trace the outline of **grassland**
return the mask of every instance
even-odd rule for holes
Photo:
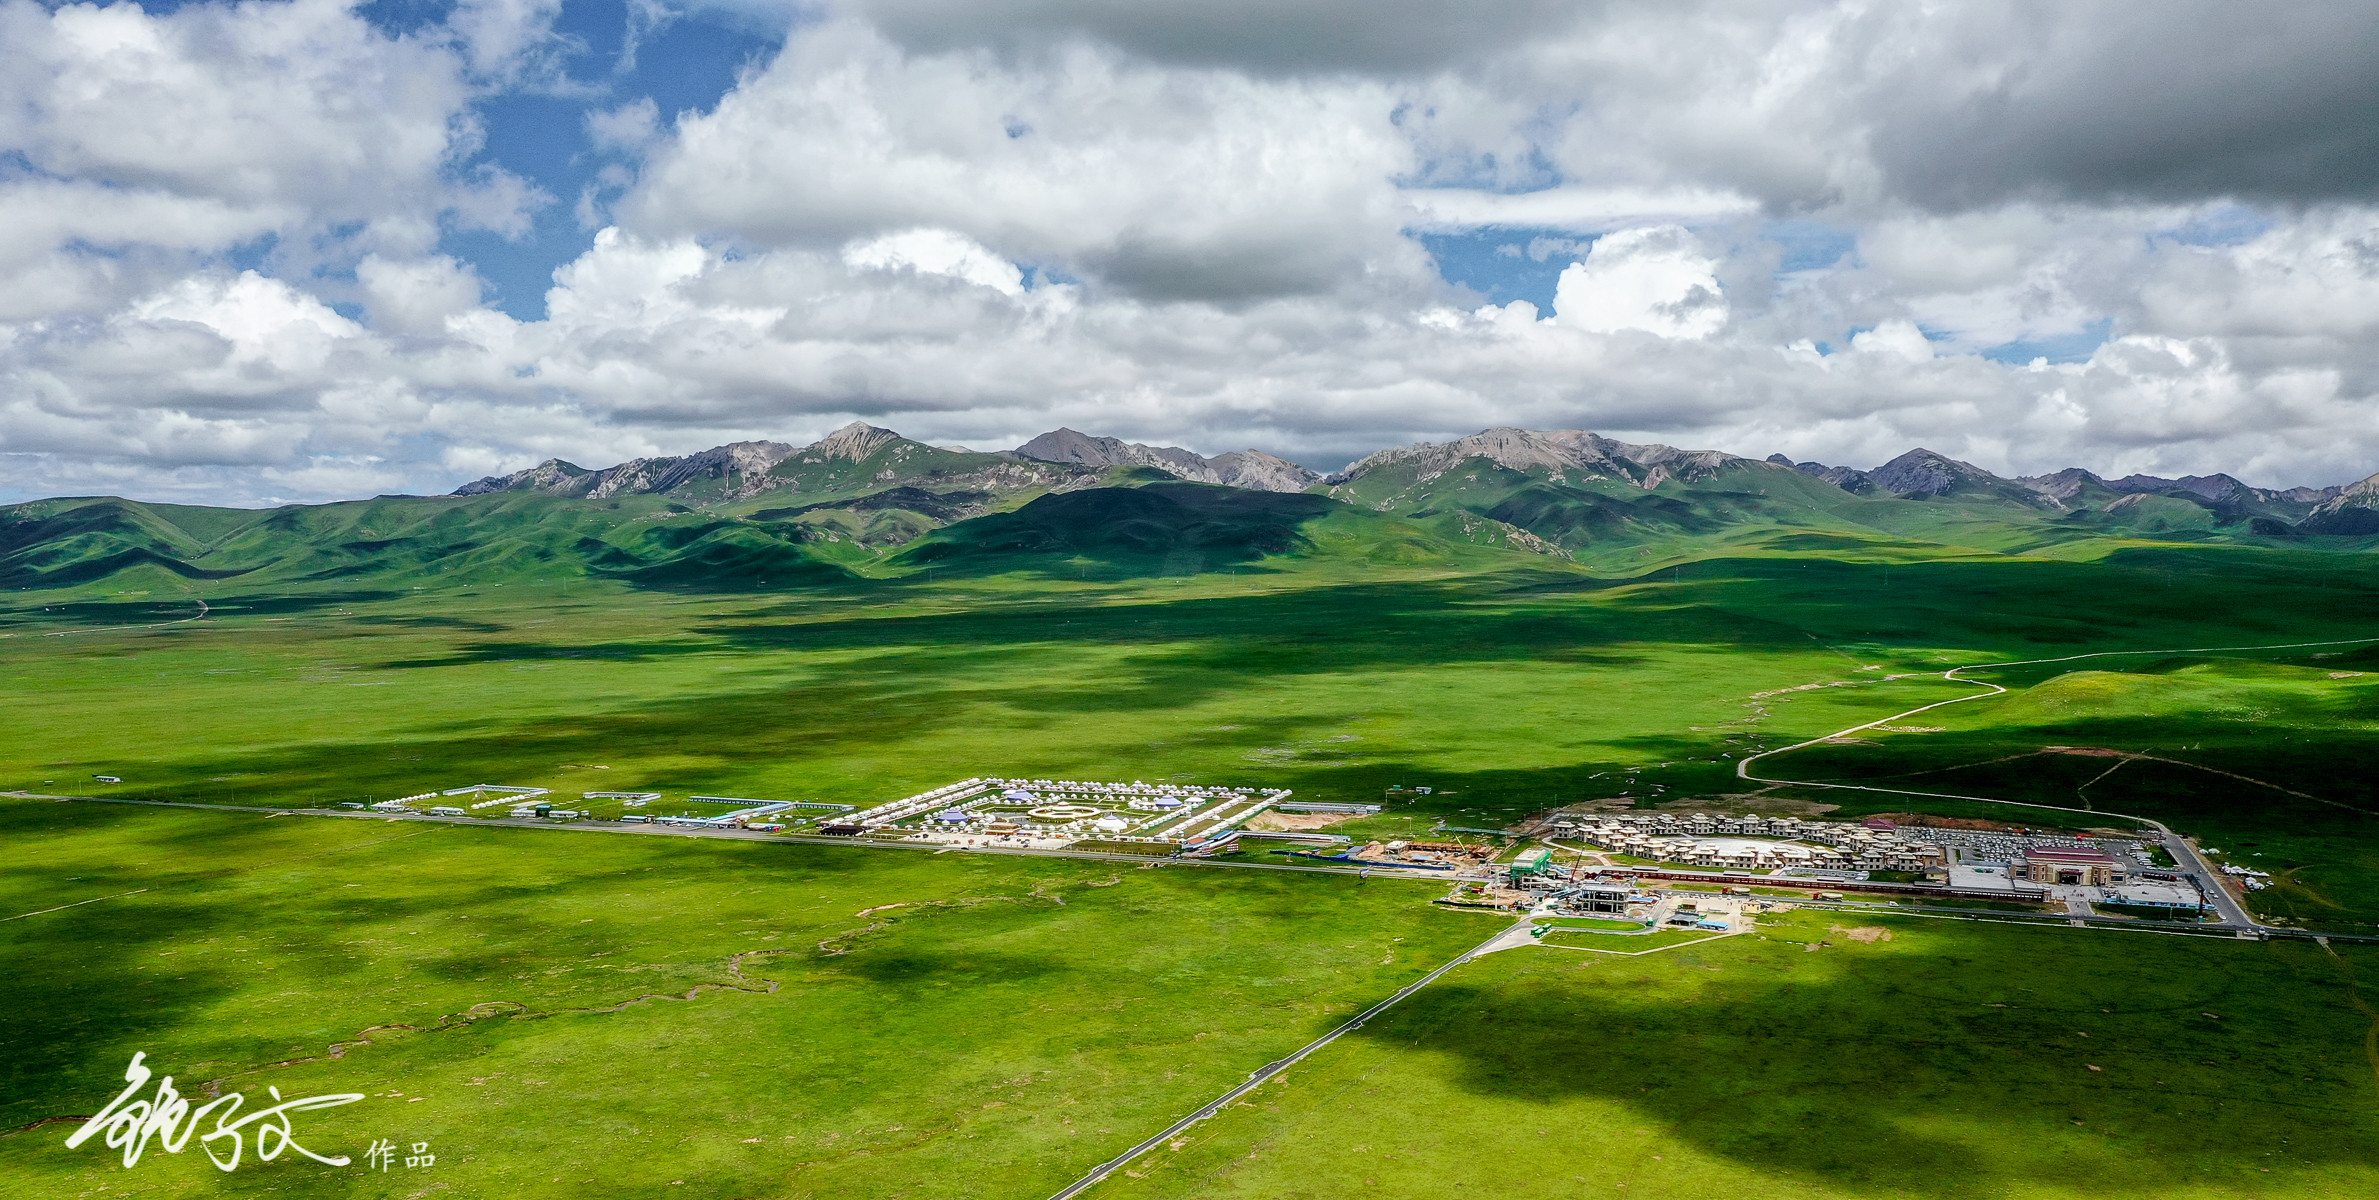
[[[441,782],[884,799],[974,773],[1276,782],[1318,796],[1376,799],[1388,784],[1432,779],[1449,792],[1414,805],[1451,823],[1500,824],[1518,811],[1669,761],[1709,774],[1751,710],[1746,694],[1842,674],[1838,654],[1723,613],[1636,611],[1630,592],[1542,593],[1524,576],[1478,580],[1405,579],[1353,584],[1198,579],[1064,590],[933,587],[879,596],[683,597],[624,591],[500,595],[463,589],[375,603],[223,602],[203,621],[154,629],[71,632],[28,625],[0,644],[15,737],[0,749],[0,781],[110,795],[91,775],[123,776],[122,795],[273,802],[411,794]],[[1846,688],[1796,701],[1779,733],[1811,733],[1898,701]]]
[[[102,623],[191,616],[192,603],[35,600],[0,616],[0,712],[18,734],[0,747],[0,783],[104,792],[90,775],[123,775],[122,794],[277,802],[407,794],[443,781],[873,799],[978,771],[1278,782],[1317,798],[1378,800],[1390,784],[1437,786],[1388,813],[1490,827],[1549,802],[1631,794],[1648,802],[1738,791],[1731,764],[1743,754],[1974,690],[1966,684],[1885,676],[2059,649],[2144,649],[2366,635],[2379,572],[2346,555],[2312,583],[2282,554],[2261,574],[2187,575],[2121,563],[1964,562],[1896,567],[1890,592],[1873,566],[1827,560],[1719,560],[1641,580],[1597,581],[1555,571],[1307,570],[1076,583],[1010,576],[765,593],[671,594],[594,581],[448,585],[390,595],[249,595],[218,587],[205,619],[147,629]],[[2368,735],[2363,699],[2281,732],[2314,757]],[[2069,574],[2138,596],[2118,610],[2074,599]],[[2139,729],[2172,742],[2166,711]]]
[[[1949,666],[2111,651],[2156,652],[1987,672],[2019,693],[1938,710],[1917,727],[1770,761],[1793,776],[2094,807],[2169,819],[2283,878],[2256,898],[2267,914],[2340,929],[2379,928],[2379,862],[2367,858],[2379,792],[2366,776],[2335,769],[2379,747],[2379,658],[2357,645],[2213,658],[2164,650],[2370,637],[2379,579],[2367,556],[2237,548],[2109,548],[2093,561],[1979,555],[1898,563],[1807,556],[1712,559],[1634,579],[1604,579],[1502,553],[1496,565],[1376,563],[1360,538],[1349,551],[1269,556],[1245,571],[1070,580],[1043,571],[906,577],[768,592],[661,590],[611,580],[506,574],[372,591],[243,592],[240,581],[180,581],[189,598],[22,592],[0,614],[0,788],[258,803],[384,798],[475,782],[876,802],[972,773],[1183,779],[1292,787],[1311,799],[1379,801],[1391,786],[1434,786],[1434,796],[1397,792],[1386,814],[1341,826],[1351,836],[1423,837],[1438,824],[1491,828],[1554,804],[1625,796],[1642,805],[1743,794],[1732,765],[1746,755],[1977,689],[1939,676]],[[1918,810],[2006,819],[2010,809],[1876,794],[1784,793],[1852,813]],[[2090,827],[2090,815],[2032,811],[2021,820]],[[2150,756],[2116,762],[2043,747],[2100,748]]]
[[[1824,793],[1851,814],[1907,808],[2004,820],[2125,828],[2120,817],[2090,818],[2091,810],[2158,819],[2196,836],[2220,858],[2273,874],[2275,886],[2248,894],[2249,906],[2265,918],[2348,932],[2379,932],[2379,787],[2368,773],[2351,768],[2379,747],[2379,653],[2365,645],[2252,656],[2141,656],[2053,674],[2038,668],[1980,675],[2020,689],[2012,696],[1933,710],[1920,718],[1932,732],[1862,735],[1867,744],[1817,747],[1763,763],[1762,773],[2066,806],[2083,813],[2032,813],[1995,806],[1841,791]]]
[[[0,1195],[82,1194],[412,1196],[430,1187],[465,1196],[1039,1196],[1502,926],[1502,921],[1430,909],[1421,886],[1282,873],[1154,869],[896,852],[152,809],[0,800],[0,910],[0,1045],[8,1046],[0,1129],[97,1110],[137,1049],[188,1089],[207,1079],[260,1096],[368,1092],[372,1098],[301,1121],[301,1143],[358,1156],[371,1138],[431,1143],[438,1167],[373,1175],[288,1161],[221,1176],[197,1154],[152,1154],[129,1173],[95,1145],[68,1152],[61,1124],[0,1138]]]
[[[1557,928],[1540,939],[1544,944],[1594,950],[1608,953],[1633,954],[1668,948],[1728,935],[1716,932],[1673,929],[1659,930],[1648,933],[1630,934]]]
[[[2379,657],[2355,644],[2249,654],[2173,650],[2378,637],[2379,569],[2365,554],[2081,539],[2018,544],[1945,507],[1910,513],[1896,537],[1663,543],[1655,573],[1460,546],[1395,523],[1271,502],[1229,537],[1190,504],[1149,517],[1163,537],[1074,540],[1065,502],[836,570],[762,579],[745,531],[659,505],[607,517],[514,497],[487,502],[577,539],[582,524],[672,571],[561,569],[525,541],[430,558],[404,577],[335,576],[350,512],[297,582],[127,567],[86,586],[0,595],[0,789],[265,805],[384,798],[473,783],[877,802],[976,773],[1281,785],[1313,800],[1393,801],[1339,832],[1411,840],[1441,825],[1490,828],[1577,801],[1993,816],[2010,809],[1894,793],[1745,786],[1740,758],[1976,690],[1948,667],[2121,650],[2138,656],[1967,672],[2014,690],[1768,762],[1778,775],[2073,806],[2016,818],[2084,827],[2155,816],[2279,877],[2258,911],[2335,930],[2379,930],[2379,786],[2357,770],[2379,734]],[[375,1034],[340,1058],[272,1070],[286,1091],[365,1090],[376,1100],[319,1117],[325,1136],[431,1139],[457,1195],[1005,1196],[1042,1194],[1494,929],[1500,918],[1428,908],[1438,886],[947,856],[6,801],[5,916],[118,896],[0,925],[9,1125],[90,1108],[136,1047],[185,1078],[225,1076]],[[2371,1190],[2371,1066],[2344,964],[2364,951],[1838,914],[1637,958],[1526,948],[1465,967],[1114,1188],[1172,1195],[1433,1194],[1482,1182],[1760,1197],[1911,1194],[2357,1195]],[[52,1131],[0,1141],[0,1191],[79,1194],[126,1177],[54,1148]],[[186,1157],[142,1166],[153,1194],[331,1187],[300,1170],[222,1178]],[[1897,940],[1804,950],[1829,921],[1884,923]],[[1646,948],[1661,935],[1549,934]]]
[[[1112,1197],[1310,1197],[1444,1194],[1450,1180],[1466,1192],[1616,1196],[1869,1197],[2349,1197],[2379,1188],[2379,1069],[2364,1048],[2373,1020],[2352,979],[2379,969],[2371,951],[2093,932],[1796,912],[1749,934],[1632,958],[1521,948],[1466,965],[1106,1185]],[[1843,922],[1893,935],[1870,943],[1844,937]]]

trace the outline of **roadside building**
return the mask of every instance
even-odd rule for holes
[[[1629,884],[1600,880],[1589,880],[1574,887],[1561,901],[1575,911],[1620,914],[1624,914],[1633,889]]]
[[[1551,852],[1543,847],[1533,847],[1519,854],[1510,864],[1510,876],[1515,882],[1543,872],[1551,865]]]
[[[2023,878],[2034,883],[2105,887],[2125,882],[2127,876],[2124,866],[2110,854],[2093,848],[2035,846],[2026,850],[2022,868]]]

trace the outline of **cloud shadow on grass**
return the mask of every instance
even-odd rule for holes
[[[1704,1152],[1801,1185],[1958,1197],[2049,1188],[2155,1195],[2184,1172],[2233,1171],[2284,1143],[2290,1164],[2366,1165],[2379,1145],[2378,1087],[2358,1048],[2367,1019],[2352,1009],[2336,968],[2313,945],[2251,945],[1962,925],[1930,938],[1901,925],[1899,941],[1868,947],[1842,940],[1814,955],[1795,943],[1738,938],[1631,960],[1529,947],[1464,968],[1353,1035],[1393,1052],[1426,1052],[1460,1091],[1524,1105],[1554,1105],[1573,1095],[1621,1103]],[[2148,1160],[2176,1173],[2156,1182],[2124,1177]]]

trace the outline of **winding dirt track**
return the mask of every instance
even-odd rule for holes
[[[191,616],[168,621],[134,625],[90,626],[43,632],[41,636],[52,637],[64,637],[90,633],[113,632],[142,629],[153,629],[189,623],[205,619],[211,611],[205,600],[193,597],[191,601],[198,605],[198,612]]]
[[[1971,801],[2033,809],[2117,817],[2152,829],[2176,862],[2194,864],[2199,877],[2213,885],[2205,891],[2223,917],[2222,924],[2245,930],[2264,929],[2220,883],[2221,875],[2196,847],[2161,822],[2125,813],[1967,795],[1816,781],[1774,778],[1753,773],[1752,766],[1762,760],[1833,741],[1946,706],[2007,694],[2010,689],[1987,681],[1961,677],[1961,672],[2069,662],[2116,656],[2173,656],[2371,644],[2379,637],[2295,643],[2218,647],[2094,652],[2068,656],[1970,665],[1940,672],[1945,681],[1975,685],[1988,690],[1928,704],[1815,738],[1747,756],[1737,763],[1736,775],[1747,782]],[[1889,678],[1922,678],[1931,673],[1897,675]]]

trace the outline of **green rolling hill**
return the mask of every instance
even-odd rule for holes
[[[1058,431],[1026,445],[1066,461],[932,446],[856,423],[806,448],[758,441],[594,470],[555,460],[437,497],[398,497],[252,511],[92,498],[46,500],[0,508],[0,587],[19,592],[165,596],[398,591],[440,584],[606,579],[650,590],[737,591],[852,585],[919,574],[1069,578],[1150,577],[1224,571],[1540,568],[1626,578],[1691,560],[1780,556],[1904,562],[2012,555],[2078,561],[2160,545],[2360,552],[2379,543],[2379,484],[2274,492],[2221,477],[2103,479],[2080,469],[2016,481],[1919,449],[1871,471],[1618,442],[1580,431],[1491,430],[1459,440],[1384,450],[1314,484],[1274,459],[1243,488],[1181,477],[1219,477],[1215,460]]]
[[[50,500],[0,509],[0,586],[13,590],[79,588],[160,593],[402,589],[440,579],[503,583],[516,579],[611,575],[636,580],[658,566],[698,579],[733,563],[839,575],[843,572],[800,551],[809,535],[790,526],[709,517],[655,496],[591,502],[524,492],[464,497],[399,497],[251,512],[154,506],[111,498]]]
[[[2331,549],[2362,549],[2368,532],[2379,532],[2379,490],[2368,481],[2344,489],[2273,491],[2251,488],[2225,476],[2168,480],[2136,476],[2111,483],[2078,468],[2035,479],[2010,480],[1920,448],[1871,471],[1611,441],[1586,432],[1497,429],[1451,442],[1384,450],[1325,480],[1320,490],[1352,504],[1425,522],[1458,537],[1460,527],[1492,527],[1531,536],[1599,570],[1722,553],[1798,553],[1822,545],[1834,551],[2048,553],[2068,558],[2085,546],[2156,542],[2252,545],[2309,544]]]
[[[892,564],[982,573],[1037,572],[1081,578],[1192,574],[1217,570],[1283,569],[1292,564],[1339,563],[1360,566],[1491,566],[1497,552],[1440,536],[1419,523],[1367,511],[1321,495],[1259,491],[1168,480],[1047,494],[1015,510],[964,521],[934,533],[895,555]]]

